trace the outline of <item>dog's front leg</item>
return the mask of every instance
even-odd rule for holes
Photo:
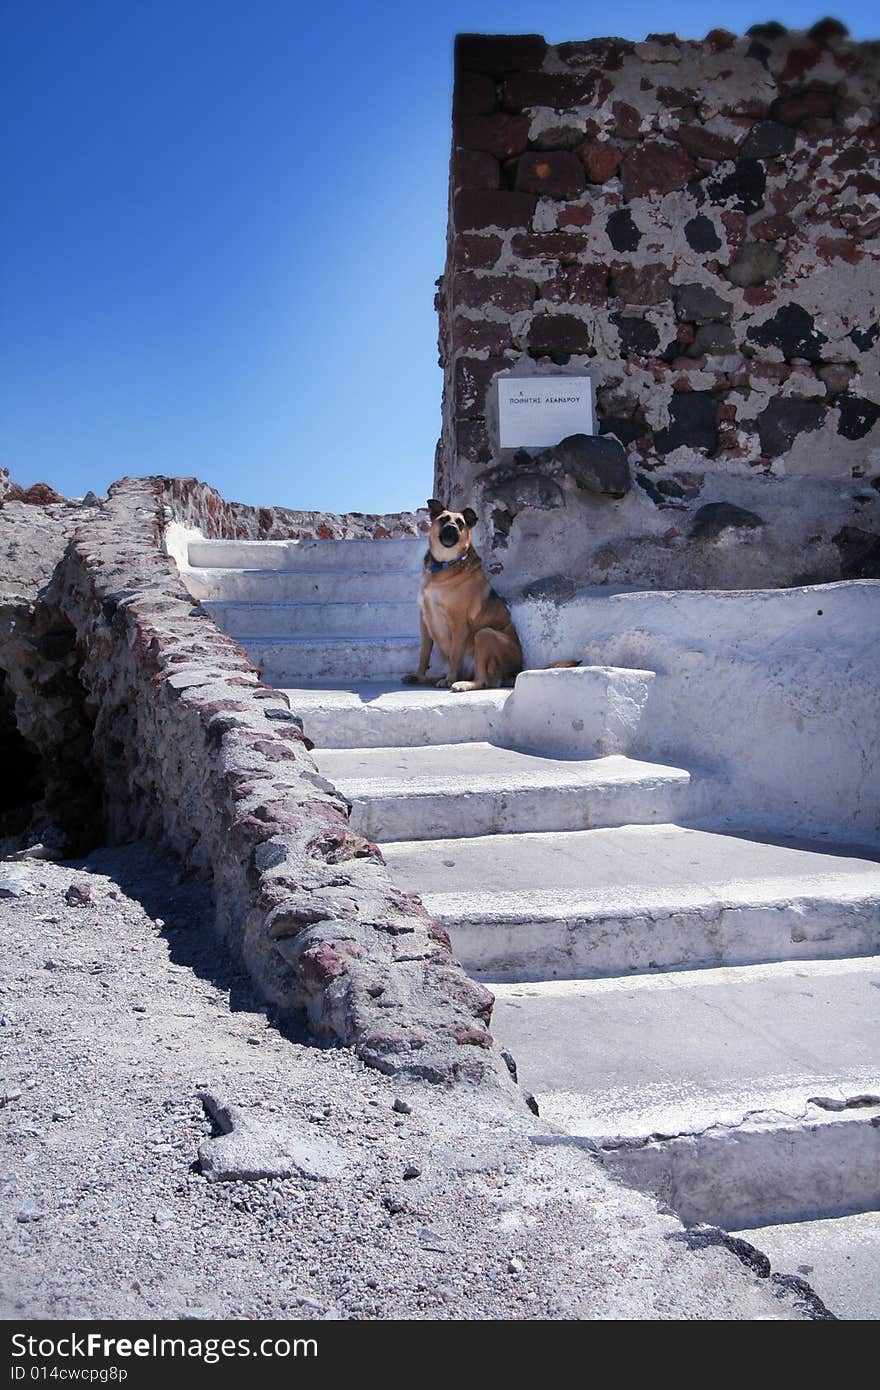
[[[447,658],[447,670],[446,675],[440,683],[451,688],[457,680],[459,671],[464,655],[467,642],[467,627],[453,633]]]
[[[427,679],[427,673],[433,648],[433,640],[422,615],[420,613],[420,651],[417,672],[405,675],[402,679],[403,684],[433,684],[437,682]]]

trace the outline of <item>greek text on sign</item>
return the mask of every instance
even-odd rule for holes
[[[500,447],[547,447],[558,443],[565,438],[576,433],[593,434],[595,430],[591,379],[586,376],[553,376],[555,377],[498,378],[499,421]]]

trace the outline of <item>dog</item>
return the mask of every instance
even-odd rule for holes
[[[493,688],[512,682],[524,667],[519,639],[507,605],[491,586],[471,542],[472,528],[477,524],[477,515],[469,506],[456,513],[433,497],[428,503],[431,526],[419,594],[420,633],[421,645],[417,671],[403,677],[403,683],[447,687],[456,692]],[[431,678],[427,674],[434,645],[438,648],[446,664],[446,675]],[[459,679],[472,673],[474,679]]]

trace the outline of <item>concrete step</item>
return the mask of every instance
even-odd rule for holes
[[[318,681],[325,680],[351,681],[403,675],[416,669],[419,655],[419,640],[407,635],[387,636],[342,635],[331,637],[306,636],[297,638],[239,634],[236,639],[245,649],[268,683],[284,688],[300,680]]]
[[[380,572],[387,569],[408,569],[418,574],[427,546],[426,538],[375,539],[352,540],[314,539],[277,541],[229,540],[206,540],[190,541],[188,548],[189,567],[292,570],[340,570]]]
[[[266,569],[244,568],[186,568],[182,572],[185,584],[194,597],[204,600],[218,600],[254,602],[351,602],[367,593],[377,602],[416,601],[420,576],[411,569]]]
[[[516,1059],[521,1084],[536,1096],[542,1120],[591,1150],[629,1184],[653,1192],[687,1224],[703,1222],[733,1229],[871,1210],[880,1204],[880,1013],[877,1006],[880,957],[859,960],[803,961],[617,979],[497,985],[493,1032]]]
[[[325,749],[318,754],[319,768],[353,804],[351,819],[355,828],[373,840],[439,840],[450,835],[484,837],[504,832],[545,831],[668,820],[682,809],[690,786],[690,774],[683,770],[616,756],[591,759],[555,759],[480,742],[466,744],[362,749]]]
[[[853,1215],[739,1230],[735,1233],[767,1256],[774,1272],[787,1273],[806,1280],[828,1309],[838,1320],[880,1320],[880,1211],[874,1210]]]
[[[408,634],[416,641],[419,631],[419,615],[415,597],[406,601],[388,602],[370,600],[366,602],[261,602],[234,600],[204,601],[202,605],[222,630],[237,638],[241,634],[264,637],[329,636],[357,633],[363,637]]]
[[[593,977],[659,969],[682,969],[763,961],[858,956],[880,951],[880,863],[859,853],[829,853],[825,847],[766,841],[671,825],[630,825],[557,834],[524,834],[398,842],[382,846],[394,879],[407,890],[419,893],[430,912],[450,930],[456,951],[468,970],[504,980]]]
[[[498,732],[510,690],[473,691],[463,697],[444,689],[402,686],[399,680],[330,685],[300,685],[286,689],[293,711],[303,718],[305,731],[318,747],[348,748],[455,744],[493,739]]]

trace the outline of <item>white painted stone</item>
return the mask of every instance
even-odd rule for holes
[[[572,602],[526,601],[512,605],[528,665],[537,667],[558,659],[579,658],[587,662],[656,671],[632,750],[635,755],[711,769],[721,774],[703,811],[708,817],[736,817],[741,824],[812,835],[829,833],[843,842],[880,845],[880,721],[877,717],[877,693],[880,688],[880,647],[876,640],[880,610],[880,581],[854,581],[789,590],[632,592],[584,591]]]
[[[409,636],[416,640],[419,631],[418,608],[415,600],[390,602],[371,599],[367,601],[305,602],[205,601],[203,605],[222,631],[246,642],[254,637],[335,636],[354,634],[374,636]]]
[[[634,746],[654,675],[651,671],[625,670],[604,666],[585,666],[568,669],[523,671],[517,678],[512,697],[506,705],[502,736],[510,745],[566,756],[625,754]]]
[[[496,998],[492,1032],[517,1060],[520,1083],[538,1098],[542,1118],[573,1135],[626,1137],[693,1132],[709,1125],[738,1127],[748,1115],[819,1116],[819,1108],[806,1105],[810,1097],[830,1097],[838,1103],[860,1094],[880,1094],[880,1010],[877,1005],[880,957],[855,959],[795,961],[600,979],[490,983]]]
[[[352,821],[357,830],[375,840],[435,840],[449,835],[486,836],[509,831],[545,830],[665,820],[684,808],[691,778],[685,770],[634,761],[620,756],[574,760],[553,759],[483,743],[469,743],[465,749],[461,745],[406,748],[326,749],[316,755],[319,768],[353,804]]]
[[[413,601],[418,587],[418,578],[408,569],[385,569],[377,571],[345,569],[261,569],[206,567],[182,569],[182,576],[190,593],[198,599],[249,602],[321,603],[350,602],[367,594],[375,602]]]
[[[496,741],[501,730],[503,710],[512,692],[508,690],[474,691],[463,698],[445,689],[401,685],[399,681],[373,681],[334,686],[298,686],[286,688],[292,710],[303,719],[305,731],[318,748],[384,747],[463,743],[469,741]]]
[[[839,1320],[880,1320],[880,1211],[874,1210],[848,1216],[739,1230],[735,1233],[760,1249],[770,1260],[773,1271],[803,1278]]]
[[[420,894],[428,910],[451,931],[456,951],[468,970],[507,980],[590,977],[654,969],[871,954],[880,949],[880,866],[876,861],[668,825],[627,826],[554,834],[520,834],[385,844],[382,849],[397,883]]]
[[[674,1211],[685,1224],[707,1223],[731,1230],[880,1209],[880,1106],[834,1114],[815,1111],[806,1117],[751,1119],[734,1128],[712,1126],[670,1139],[647,1136],[639,1145],[598,1149],[607,1168],[630,1185],[654,1194],[667,1209]]]
[[[228,540],[190,540],[188,546],[188,563],[190,567],[212,567],[256,569],[333,569],[346,568],[354,570],[381,571],[387,567],[411,569],[417,576],[426,548],[425,537],[406,538],[338,540],[332,539],[312,539],[277,541]]]
[[[419,640],[410,636],[351,636],[284,638],[243,634],[237,638],[268,683],[283,688],[300,679],[317,680],[360,680],[396,674],[400,676],[416,669],[419,653]]]

